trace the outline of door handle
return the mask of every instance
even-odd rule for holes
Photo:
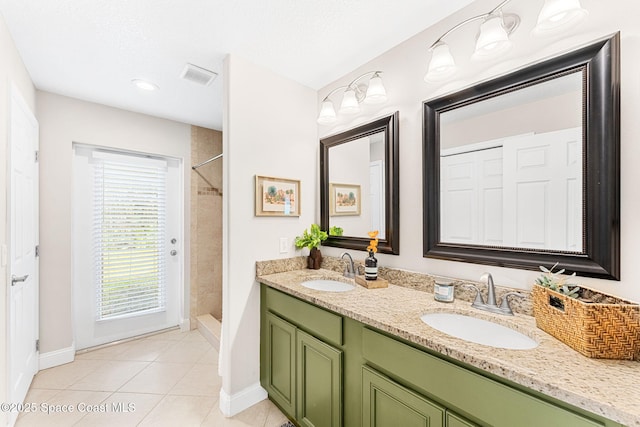
[[[177,251],[175,250],[171,250],[170,253],[171,256],[175,256],[177,255]]]
[[[11,286],[15,286],[17,283],[26,281],[29,275],[27,274],[28,275],[20,276],[20,277],[13,275],[11,277]]]

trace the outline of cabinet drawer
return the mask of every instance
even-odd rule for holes
[[[265,289],[264,296],[265,294],[264,302],[268,310],[275,313],[293,323],[302,329],[332,344],[339,346],[343,346],[343,318],[340,316],[310,304],[262,284]]]
[[[526,427],[553,426],[592,427],[605,425],[485,377],[443,360],[379,333],[365,328],[363,332],[363,357],[371,364],[422,393],[435,398],[445,406],[483,425],[498,427]]]

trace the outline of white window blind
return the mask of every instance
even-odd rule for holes
[[[165,259],[166,251],[166,185],[167,173],[166,162],[133,156],[113,155],[94,153],[94,241],[94,250],[96,281],[97,320],[105,320],[119,317],[146,314],[165,310],[167,273]]]

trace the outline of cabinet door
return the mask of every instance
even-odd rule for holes
[[[295,367],[296,369],[295,359],[296,327],[271,313],[266,313],[266,327],[267,331],[266,342],[266,375],[267,381],[264,385],[271,398],[291,417],[295,417]]]
[[[342,351],[335,348],[298,329],[297,334],[297,374],[298,408],[297,419],[301,426],[316,427],[340,427],[342,423]]]
[[[451,412],[447,411],[446,416],[446,427],[477,427],[477,425]]]
[[[362,408],[362,427],[393,427],[397,426],[408,427],[444,427],[444,409],[423,397],[365,366],[362,371],[362,395],[363,399]]]

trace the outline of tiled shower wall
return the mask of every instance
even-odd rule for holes
[[[197,324],[196,317],[208,313],[213,315],[218,320],[222,320],[222,162],[221,158],[199,168],[191,173],[191,281],[190,285],[191,295],[191,310],[190,317],[192,328]],[[193,165],[206,161],[222,152],[222,132],[192,125],[191,130],[191,153]]]

